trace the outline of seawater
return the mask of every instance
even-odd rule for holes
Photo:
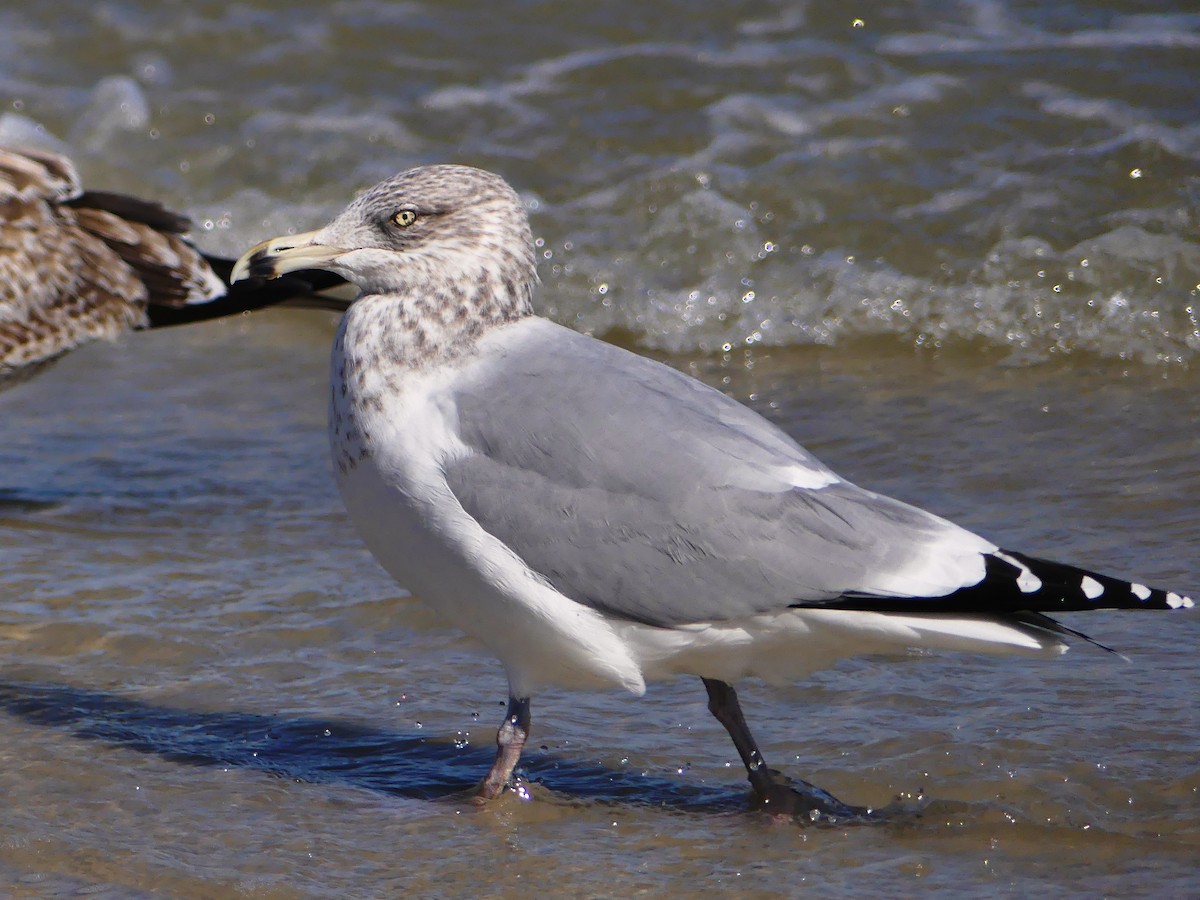
[[[542,312],[571,326],[652,353],[752,404],[849,478],[951,517],[1010,547],[1194,592],[1200,585],[1191,550],[1198,528],[1196,163],[1199,156],[1200,19],[1174,8],[965,2],[859,8],[814,4],[389,4],[364,2],[163,6],[146,2],[0,6],[0,138],[68,149],[92,187],[133,192],[189,212],[203,248],[232,257],[260,238],[320,225],[362,187],[412,164],[461,161],[501,171],[523,194],[539,241]],[[746,711],[770,763],[853,802],[896,810],[882,826],[784,827],[749,815],[742,768],[693,679],[653,686],[648,696],[551,693],[534,699],[533,803],[511,798],[481,813],[460,800],[488,764],[505,694],[501,669],[381,573],[357,539],[331,484],[324,433],[327,352],[335,323],[320,313],[269,313],[89,347],[0,397],[0,794],[0,882],[9,896],[345,896],[660,892],[1023,893],[1051,884],[1063,894],[1187,896],[1197,891],[1195,619],[1184,614],[1070,616],[1066,622],[1123,651],[1133,664],[1081,645],[1057,662],[940,657],[851,661],[782,692],[744,685]]]

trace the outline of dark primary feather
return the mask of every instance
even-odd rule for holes
[[[293,273],[273,280],[244,281],[229,285],[229,277],[234,263],[232,259],[205,255],[204,258],[215,274],[226,286],[224,294],[205,303],[176,306],[152,304],[147,308],[148,327],[159,328],[201,322],[280,305],[293,309],[313,309],[341,313],[347,309],[357,292],[338,276],[328,272],[313,270]]]
[[[1189,599],[1163,589],[1141,586],[1140,596],[1132,582],[1065,564],[1028,556],[1014,551],[1001,551],[1003,555],[1024,565],[1042,584],[1036,591],[1022,591],[1019,586],[1020,567],[995,555],[986,555],[986,575],[982,581],[939,597],[889,598],[846,595],[825,603],[798,603],[794,606],[820,606],[879,611],[940,613],[963,612],[999,614],[1030,611],[1055,613],[1096,609],[1170,609],[1191,605]],[[1090,597],[1084,587],[1089,579],[1099,587]]]

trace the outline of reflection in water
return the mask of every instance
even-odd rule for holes
[[[476,777],[491,764],[491,751],[447,739],[412,738],[346,721],[291,718],[232,712],[200,712],[150,704],[117,695],[60,684],[0,681],[0,706],[9,714],[40,726],[67,729],[76,737],[152,754],[182,765],[247,768],[302,782],[343,784],[421,800],[458,800],[469,803]],[[582,764],[544,752],[533,752],[521,768],[527,781],[546,783],[559,797],[613,804],[643,804],[699,812],[728,812],[745,807],[745,796],[733,791]]]

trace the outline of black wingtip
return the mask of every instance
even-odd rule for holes
[[[1026,608],[1045,612],[1076,611],[1095,609],[1184,609],[1196,606],[1193,599],[1177,592],[1148,586],[1068,565],[1025,555],[1012,551],[999,551],[989,556],[987,577],[979,586],[985,586],[992,576],[992,559],[998,559],[1016,570],[1015,580],[1021,593],[1026,594]]]
[[[939,597],[882,597],[852,594],[816,604],[796,604],[883,612],[994,615],[1011,615],[1017,613],[1054,613],[1106,609],[1130,609],[1165,610],[1194,608],[1195,600],[1182,594],[1011,551],[999,550],[984,555],[985,574],[978,582]]]
[[[349,305],[348,299],[321,293],[344,286],[346,282],[335,274],[319,270],[303,271],[268,280],[255,272],[252,264],[250,279],[229,284],[234,262],[222,257],[206,257],[206,261],[226,286],[226,294],[209,302],[175,307],[152,305],[147,310],[151,328],[159,328],[225,317],[277,305],[299,306],[344,312]]]

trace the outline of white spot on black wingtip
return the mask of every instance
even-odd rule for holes
[[[1130,588],[1131,592],[1138,600],[1145,601],[1149,599],[1151,595],[1151,590],[1144,585],[1136,583],[1131,583]]]
[[[1169,607],[1173,609],[1184,608],[1191,608],[1195,605],[1191,597],[1182,596],[1174,592],[1168,592],[1166,595],[1166,602]]]
[[[1042,581],[1021,561],[1004,552],[995,552],[994,556],[1018,568],[1019,572],[1016,582],[1018,589],[1023,593],[1032,593],[1041,589],[1043,585]]]
[[[1081,581],[1081,589],[1087,599],[1092,600],[1099,598],[1104,592],[1104,588],[1102,584],[1089,575],[1085,575]]]
[[[1025,569],[1017,580],[1017,585],[1020,591],[1024,593],[1032,593],[1041,589],[1043,585],[1042,581],[1033,574],[1030,570]]]

